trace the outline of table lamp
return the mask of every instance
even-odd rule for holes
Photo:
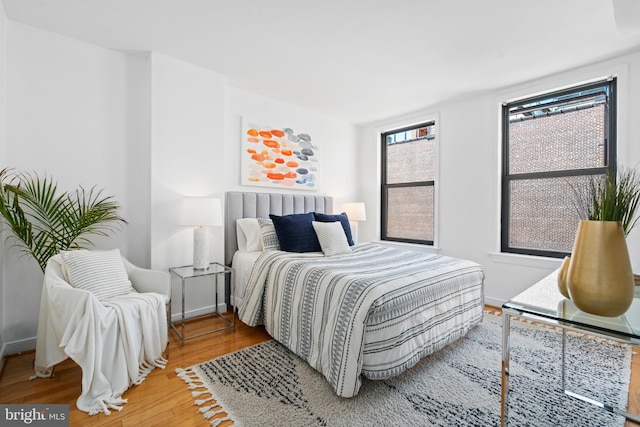
[[[347,215],[349,219],[351,225],[352,231],[352,236],[355,243],[357,243],[358,238],[358,221],[366,221],[365,204],[362,202],[351,202],[342,204],[342,209]]]
[[[222,226],[221,199],[213,198],[185,197],[182,203],[180,221],[180,225],[186,225],[195,226],[193,234],[193,269],[206,270],[209,266],[209,231],[208,226]]]

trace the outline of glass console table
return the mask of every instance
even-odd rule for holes
[[[510,356],[510,323],[511,317],[517,317],[562,328],[562,388],[567,395],[580,399],[600,407],[606,410],[623,416],[640,424],[640,416],[628,413],[624,410],[568,390],[565,381],[566,343],[566,330],[575,331],[633,345],[640,345],[640,286],[636,286],[636,293],[634,301],[626,313],[618,317],[603,317],[586,313],[578,309],[572,301],[563,297],[558,290],[556,271],[502,305],[503,319],[502,360],[501,421],[501,425],[505,427],[508,416],[509,368]]]

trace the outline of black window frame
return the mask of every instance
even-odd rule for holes
[[[434,195],[433,217],[434,235],[435,237],[435,225],[436,221],[435,202],[435,180],[425,181],[418,181],[398,183],[391,184],[387,183],[387,136],[398,133],[430,126],[437,126],[436,120],[432,119],[418,124],[403,127],[382,132],[381,137],[381,215],[380,220],[381,240],[387,241],[418,244],[429,246],[434,246],[434,240],[411,239],[394,237],[388,236],[387,218],[388,216],[388,190],[395,188],[420,187],[433,187]],[[436,139],[438,133],[436,130]]]
[[[560,258],[570,255],[570,253],[547,250],[513,248],[509,246],[509,238],[510,234],[509,223],[511,202],[510,197],[511,182],[515,180],[601,175],[606,173],[617,174],[617,78],[612,77],[591,83],[573,86],[562,90],[547,92],[543,94],[508,102],[502,105],[501,123],[502,127],[502,161],[501,206],[501,252],[505,253]],[[559,97],[608,85],[609,93],[606,106],[605,133],[605,167],[578,169],[515,174],[509,174],[509,122],[510,110],[513,106],[530,104],[553,97]]]

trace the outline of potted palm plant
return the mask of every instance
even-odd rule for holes
[[[111,196],[102,197],[102,190],[78,188],[75,192],[58,191],[57,184],[49,177],[42,178],[35,174],[22,173],[3,168],[0,172],[0,212],[12,233],[11,237],[22,252],[31,255],[38,263],[43,273],[49,259],[61,251],[87,248],[92,245],[89,236],[94,235],[106,236],[116,228],[126,222],[118,213],[120,206]]]
[[[587,190],[578,200],[578,211],[581,216],[570,261],[566,273],[566,286],[570,297],[578,308],[586,312],[604,316],[618,316],[626,312],[634,297],[634,280],[627,246],[625,238],[637,223],[640,204],[640,175],[637,170],[629,168],[620,168],[618,174],[606,174],[604,180],[592,179],[589,183]]]

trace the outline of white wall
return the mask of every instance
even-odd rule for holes
[[[613,74],[618,75],[618,156],[620,164],[640,167],[640,122],[632,118],[640,116],[640,52],[603,63],[597,64],[513,87],[435,106],[426,110],[368,125],[363,129],[362,187],[367,205],[377,206],[379,192],[380,132],[404,124],[413,122],[437,113],[439,117],[439,167],[438,246],[442,254],[471,259],[483,265],[486,273],[485,290],[487,302],[499,305],[523,290],[558,267],[561,260],[545,258],[499,254],[500,188],[500,102],[511,99],[554,89]],[[370,239],[379,239],[379,205],[361,226],[360,233]],[[627,239],[634,270],[640,272],[640,225]]]
[[[152,133],[151,144],[152,180],[151,203],[152,209],[151,234],[152,268],[164,269],[173,266],[190,264],[192,260],[191,228],[178,225],[180,206],[183,196],[221,197],[224,191],[223,183],[224,159],[224,80],[219,74],[164,55],[153,53],[151,57],[151,111]],[[212,261],[222,261],[222,249],[212,244]],[[211,230],[215,234],[222,230]]]
[[[151,81],[151,161],[152,165],[151,182],[151,252],[152,268],[166,271],[170,267],[193,264],[193,228],[178,225],[181,202],[185,196],[201,196],[222,198],[224,192],[223,179],[225,157],[224,146],[224,80],[219,74],[161,54],[152,53],[150,57]],[[207,280],[190,280],[187,287],[185,309],[189,316],[200,314],[203,307],[211,308],[213,300],[211,282]],[[223,227],[214,227],[209,230],[212,238],[210,261],[223,262]],[[174,277],[173,288],[173,312],[176,316],[182,309],[180,284]]]
[[[151,75],[149,53],[144,53],[127,55],[125,80],[126,100],[125,120],[126,134],[126,145],[122,154],[127,177],[126,184],[126,193],[120,201],[123,207],[123,213],[129,224],[123,233],[126,238],[126,246],[123,251],[128,259],[136,265],[146,268],[151,267],[151,158],[149,154],[151,150]]]
[[[6,161],[6,55],[6,33],[7,21],[6,16],[2,2],[0,2],[0,170],[7,166]],[[0,249],[0,361],[5,354],[4,325],[4,315],[5,311],[2,302],[6,300],[4,293],[4,276],[6,255],[5,252],[5,246],[1,244]],[[0,222],[0,238],[2,238],[4,232],[2,222]]]
[[[9,22],[7,28],[7,129],[6,164],[18,170],[52,176],[63,190],[74,190],[78,186],[103,188],[105,195],[113,195],[122,205],[121,214],[132,222],[113,238],[94,240],[99,248],[118,247],[127,256],[130,242],[137,249],[137,239],[144,239],[149,222],[140,219],[148,209],[148,205],[128,205],[129,196],[143,189],[149,160],[130,150],[129,145],[140,142],[139,115],[133,110],[141,108],[137,90],[129,87],[143,71],[141,59],[63,37],[31,27]],[[12,343],[11,352],[33,347],[33,341],[36,331],[42,280],[42,273],[32,258],[19,256],[14,249],[6,250],[3,300],[5,341]]]

